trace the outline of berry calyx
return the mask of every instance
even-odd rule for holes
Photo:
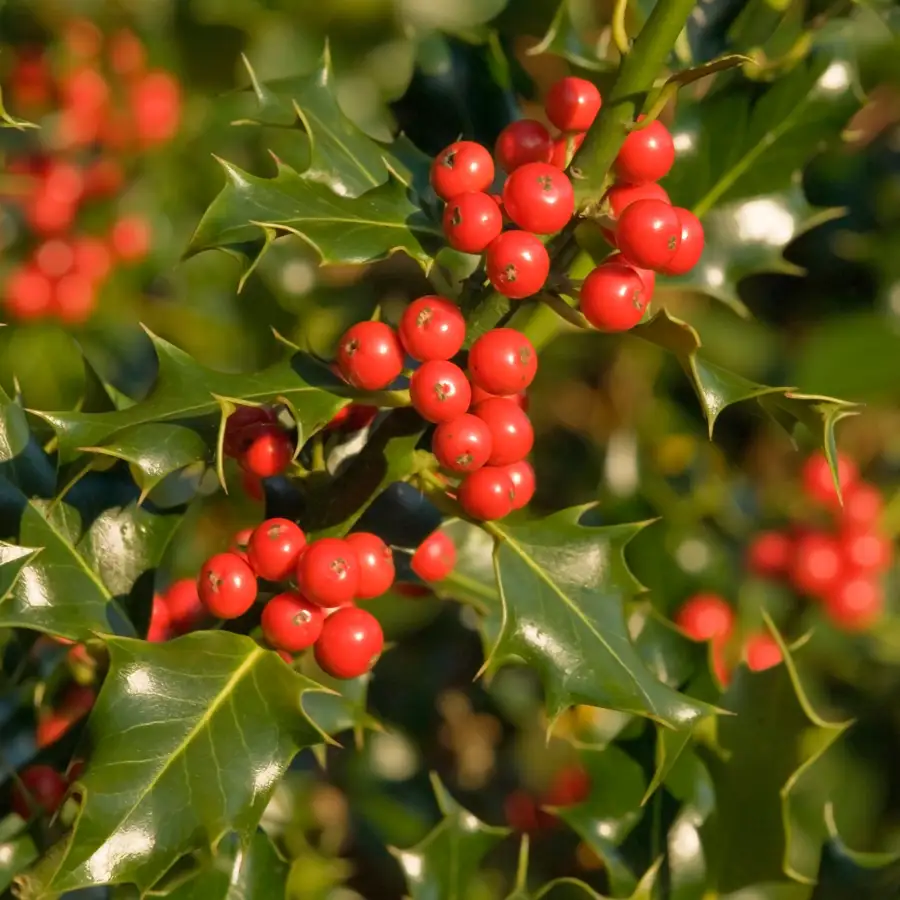
[[[370,599],[381,596],[392,586],[395,578],[395,566],[391,549],[381,538],[374,534],[366,532],[355,532],[348,535],[345,539],[355,553],[359,564],[359,584],[356,595],[358,599]]]
[[[198,581],[199,596],[209,613],[221,619],[230,619],[239,617],[250,609],[257,597],[257,584],[255,575],[248,564],[235,554],[227,552],[215,555],[204,563]]]
[[[411,560],[411,569],[422,580],[428,582],[437,582],[446,578],[452,571],[456,564],[457,555],[455,546],[451,538],[444,532],[438,530],[431,533],[419,546],[414,553]]]
[[[521,166],[534,162],[549,163],[551,159],[554,144],[549,132],[545,126],[536,120],[524,119],[509,124],[501,132],[495,144],[494,152],[499,167],[507,173],[511,173]]]
[[[358,594],[360,577],[359,562],[353,549],[346,541],[336,538],[323,538],[310,544],[300,558],[297,567],[297,580],[299,588],[308,599],[325,608],[332,608],[351,604]]]
[[[293,458],[294,448],[293,442],[286,432],[278,425],[259,425],[245,430],[244,434],[247,444],[239,459],[239,464],[248,472],[259,478],[275,477],[285,471]]]
[[[371,670],[383,650],[384,638],[379,621],[366,610],[356,607],[348,607],[336,611],[325,619],[321,635],[315,645],[314,652],[316,661],[322,670],[333,677],[343,679],[357,678]]]
[[[748,639],[744,648],[744,653],[748,668],[752,671],[757,672],[771,668],[783,662],[783,656],[777,641],[768,634],[758,634]]]
[[[346,331],[340,342],[337,361],[341,374],[352,385],[363,390],[375,391],[387,388],[402,372],[404,360],[404,352],[398,336],[390,326],[382,322],[367,321],[355,324]]]
[[[460,194],[447,203],[443,216],[443,230],[450,246],[461,252],[479,255],[500,233],[503,225],[503,214],[495,201],[485,192]]]
[[[436,427],[432,440],[432,450],[442,467],[457,472],[471,472],[486,464],[491,453],[492,441],[488,426],[480,419],[473,415],[466,413]]]
[[[688,210],[681,208],[674,208],[681,225],[681,238],[679,246],[671,260],[664,266],[663,270],[666,275],[673,276],[683,275],[692,270],[697,264],[702,256],[705,244],[705,238],[703,228],[699,219]]]
[[[313,645],[321,634],[325,619],[325,611],[322,607],[310,602],[303,596],[294,592],[285,592],[272,597],[265,605],[261,618],[261,626],[263,634],[268,644],[275,649],[292,653],[297,653]]]
[[[870,576],[861,574],[839,581],[824,598],[824,609],[829,619],[839,628],[846,631],[854,632],[867,630],[879,620],[884,608],[884,593],[879,583]]]
[[[614,172],[620,180],[635,185],[658,181],[670,172],[675,159],[675,149],[672,137],[667,128],[659,121],[654,121],[644,127],[630,132],[623,143],[614,163]]]
[[[574,215],[574,191],[568,176],[557,167],[547,163],[529,163],[518,168],[507,178],[503,190],[503,202],[506,213],[519,228],[538,234],[552,234],[563,228]]]
[[[792,584],[800,592],[817,597],[821,597],[828,593],[841,578],[844,569],[840,548],[836,540],[830,536],[813,532],[802,536],[796,541],[789,576]]]
[[[646,199],[633,202],[626,207],[618,219],[616,230],[616,243],[624,259],[635,266],[660,271],[673,259],[680,245],[681,235],[681,223],[678,215],[671,205],[661,200]]]
[[[459,141],[451,144],[438,154],[432,165],[430,175],[431,184],[436,194],[443,200],[448,201],[466,192],[486,192],[494,178],[494,163],[488,150],[478,143],[470,141]]]
[[[691,638],[696,641],[717,641],[727,638],[733,629],[734,621],[734,614],[729,604],[720,595],[709,593],[703,593],[692,596],[680,609],[675,619],[677,625]]]
[[[271,581],[283,581],[293,574],[300,555],[306,547],[306,536],[297,524],[285,518],[272,518],[263,522],[252,532],[247,547],[247,558],[251,567],[258,577]]]
[[[593,270],[584,281],[580,293],[580,310],[592,326],[603,332],[619,332],[629,330],[639,323],[651,298],[640,276],[633,267],[622,264],[604,263]]]
[[[162,598],[162,603],[166,607],[171,628],[176,634],[184,634],[195,628],[204,617],[205,613],[204,606],[199,594],[197,580],[193,578],[184,578],[176,581],[169,586]]]
[[[466,333],[466,323],[461,311],[452,301],[438,295],[426,295],[414,301],[405,308],[398,327],[399,338],[407,354],[417,361],[447,360],[456,355],[462,347]]]
[[[512,511],[515,494],[515,489],[506,468],[493,466],[486,466],[466,476],[460,485],[458,493],[458,500],[466,514],[477,520],[489,521],[504,518]]]
[[[571,75],[555,82],[550,89],[545,100],[545,108],[548,118],[562,132],[585,132],[589,130],[601,108],[602,100],[599,90],[592,82]]]
[[[411,376],[409,389],[411,402],[416,411],[429,422],[438,423],[451,421],[466,412],[471,402],[471,388],[464,372],[453,363],[442,360],[432,360],[422,364]]]
[[[61,774],[48,765],[38,764],[26,767],[19,775],[19,779],[13,787],[11,800],[13,811],[23,819],[30,820],[35,813],[48,816],[53,814],[61,804],[67,791],[67,782]]]
[[[747,553],[747,563],[750,570],[756,575],[764,577],[772,577],[784,575],[787,571],[790,564],[793,547],[793,541],[786,533],[775,531],[767,531],[756,535],[749,547]]]
[[[505,467],[506,472],[512,482],[514,490],[513,503],[513,510],[523,509],[531,500],[536,490],[536,481],[534,469],[527,460],[521,460]]]
[[[811,455],[805,462],[801,472],[801,481],[807,497],[814,502],[834,509],[840,505],[831,469],[824,453],[819,452]],[[838,454],[836,464],[841,491],[850,490],[857,481],[859,476],[857,468],[852,460],[842,454]]]
[[[538,292],[543,286],[548,276],[550,267],[549,257],[546,249],[539,239],[532,234],[522,231],[511,231],[500,234],[488,247],[486,257],[486,268],[488,277],[493,287],[502,294],[512,299],[522,299]]]
[[[484,400],[473,408],[473,414],[487,425],[491,435],[491,452],[488,460],[489,466],[507,466],[521,460],[530,453],[534,442],[534,431],[528,416],[514,401],[501,397]]]
[[[524,334],[512,328],[496,328],[484,334],[475,341],[469,351],[468,366],[473,383],[488,393],[501,396],[515,394],[525,390],[532,382],[537,372],[538,358],[534,346]]]

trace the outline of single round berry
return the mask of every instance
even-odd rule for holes
[[[250,609],[257,597],[257,584],[255,575],[248,564],[235,554],[226,552],[215,555],[204,563],[198,581],[199,596],[209,613],[221,619],[230,619],[239,617]]]
[[[476,339],[469,352],[468,363],[470,375],[474,384],[491,394],[501,396],[515,394],[525,390],[532,382],[537,372],[538,358],[534,346],[524,334],[512,328],[496,328]]]
[[[13,811],[23,819],[28,820],[35,813],[48,816],[53,814],[61,804],[67,791],[67,782],[61,774],[48,765],[38,764],[27,767],[20,773],[19,778],[13,788],[11,797]]]
[[[633,202],[626,207],[618,219],[616,230],[616,243],[624,259],[635,266],[660,271],[671,261],[680,246],[681,234],[681,224],[677,213],[671,205],[661,200],[646,199]]]
[[[532,234],[522,231],[511,231],[500,234],[488,247],[486,257],[486,268],[488,277],[493,287],[502,294],[512,299],[521,299],[535,294],[543,287],[549,273],[550,265],[549,257],[546,249],[539,239]]]
[[[460,194],[446,204],[443,216],[443,229],[449,245],[460,252],[479,255],[500,234],[503,224],[503,214],[495,201],[486,192]]]
[[[805,462],[801,472],[801,479],[804,490],[809,499],[822,505],[835,508],[839,506],[838,496],[831,469],[823,452],[812,454]],[[852,460],[841,454],[837,455],[837,470],[841,491],[850,490],[859,478],[858,471]]]
[[[348,535],[345,540],[356,554],[359,564],[359,585],[356,595],[358,599],[370,599],[381,596],[392,586],[395,578],[395,566],[391,549],[381,538],[374,534],[366,532],[355,532]]]
[[[206,611],[199,595],[197,580],[193,578],[184,578],[176,581],[169,586],[162,599],[167,611],[172,630],[179,634],[187,633],[196,627],[204,617]]]
[[[876,623],[881,617],[884,607],[884,593],[879,583],[872,576],[862,575],[855,575],[849,578],[841,579],[824,598],[824,609],[829,619],[840,629],[853,632],[866,630]]]
[[[748,668],[752,671],[757,672],[771,668],[783,662],[783,656],[777,641],[768,634],[758,634],[748,639],[744,648],[744,653]]]
[[[428,582],[437,582],[446,578],[452,571],[456,564],[457,555],[455,546],[451,538],[444,532],[438,530],[431,533],[419,546],[415,551],[411,560],[411,569],[422,580]]]
[[[294,451],[293,442],[287,433],[278,425],[261,425],[246,429],[244,433],[248,443],[239,459],[239,464],[247,471],[260,478],[274,477],[285,471],[291,462]]]
[[[881,515],[884,506],[884,502],[880,491],[872,485],[865,482],[859,481],[849,486],[843,493],[844,504],[840,514],[842,524],[848,527],[866,528],[875,525]]]
[[[164,71],[152,71],[138,78],[132,86],[130,100],[138,139],[146,146],[163,143],[170,140],[177,131],[181,116],[181,86],[174,76]]]
[[[550,121],[563,132],[585,132],[591,127],[602,105],[602,99],[598,89],[591,81],[569,75],[552,84],[545,101],[545,110]]]
[[[342,337],[338,351],[338,365],[342,375],[354,387],[370,391],[385,389],[399,376],[403,368],[404,352],[398,336],[390,326],[382,322],[368,321],[354,324]]]
[[[41,318],[50,312],[53,296],[52,280],[35,268],[27,266],[12,270],[6,281],[4,293],[4,302],[9,312],[18,319],[25,321]]]
[[[561,136],[553,141],[553,147],[550,162],[553,166],[563,170],[567,169],[571,161],[569,157],[570,151],[570,141],[572,158],[583,143],[585,138],[584,132],[567,136]]]
[[[617,178],[631,184],[641,184],[658,181],[670,172],[675,159],[675,149],[672,137],[667,128],[659,121],[654,121],[644,127],[630,132],[623,143],[614,163],[614,171]]]
[[[489,521],[504,518],[512,511],[516,491],[505,467],[486,466],[467,475],[460,485],[457,498],[466,514],[475,519]]]
[[[618,219],[627,207],[638,200],[652,199],[661,201],[671,205],[670,197],[660,185],[653,183],[638,185],[623,183],[615,183],[607,191],[605,198],[612,218]]]
[[[466,323],[460,309],[448,299],[435,295],[427,295],[417,299],[405,308],[399,323],[398,334],[406,353],[414,359],[423,362],[431,360],[448,360],[460,351],[466,336]]]
[[[575,206],[574,191],[568,176],[558,168],[548,163],[530,163],[516,169],[506,180],[503,190],[504,209],[513,222],[521,228],[536,234],[552,234],[563,228],[573,216]]]
[[[318,639],[322,631],[325,618],[325,611],[322,607],[310,602],[303,596],[294,592],[286,592],[274,596],[266,604],[261,615],[261,626],[263,634],[268,644],[275,649],[292,653],[298,653],[314,644]]]
[[[432,439],[432,450],[442,467],[457,472],[471,472],[486,464],[491,453],[492,441],[488,426],[480,419],[473,415],[467,413],[437,426]]]
[[[633,269],[640,277],[644,285],[646,295],[649,301],[654,295],[657,274],[653,270],[640,268],[631,264],[624,259],[619,251],[611,253],[603,262],[603,265],[610,264],[624,265]]]
[[[249,542],[255,529],[251,528],[246,528],[240,530],[235,534],[229,551],[236,554],[249,564],[249,560],[247,553]]]
[[[533,466],[526,460],[521,460],[504,467],[513,485],[514,490],[513,505],[514,510],[522,509],[530,502],[536,490],[536,480]]]
[[[129,263],[137,263],[146,257],[150,250],[152,239],[152,231],[149,222],[141,216],[125,216],[115,222],[110,233],[110,245],[114,255],[124,262]]]
[[[300,558],[297,567],[297,580],[299,588],[308,599],[324,608],[332,608],[351,604],[357,595],[360,581],[359,562],[353,549],[345,540],[334,538],[323,538],[310,544]]]
[[[643,316],[650,299],[640,276],[633,267],[622,264],[604,263],[593,270],[584,281],[580,293],[580,310],[593,327],[605,332],[619,332],[629,330],[638,324]]]
[[[733,629],[734,614],[729,604],[720,595],[709,593],[701,593],[693,596],[679,609],[675,619],[677,625],[692,639],[698,641],[717,641],[727,638]]]
[[[263,522],[253,531],[247,546],[247,557],[251,567],[258,577],[271,581],[282,581],[288,579],[296,568],[297,562],[306,545],[306,536],[300,527],[294,522],[284,518],[272,518]]]
[[[859,572],[880,572],[889,568],[893,555],[893,545],[890,539],[883,535],[870,530],[848,529],[840,535],[840,548],[847,564],[850,568]]]
[[[96,291],[95,286],[91,279],[78,273],[72,273],[61,278],[54,286],[52,301],[52,309],[61,321],[71,324],[82,324],[88,320],[96,308]]]
[[[757,534],[747,549],[747,564],[750,570],[756,575],[764,577],[773,577],[785,575],[790,565],[793,549],[793,542],[790,536],[784,532],[772,531],[768,531]]]
[[[703,227],[699,219],[688,210],[680,208],[674,208],[681,225],[681,238],[679,246],[674,256],[665,266],[663,270],[666,275],[673,276],[683,275],[689,272],[697,265],[703,253],[705,242]]]
[[[560,808],[564,808],[580,804],[585,801],[590,794],[592,786],[592,781],[590,775],[580,764],[565,766],[556,773],[542,799],[542,805]]]
[[[414,373],[410,380],[409,392],[412,404],[418,413],[429,422],[438,423],[451,421],[466,412],[471,402],[471,388],[464,372],[453,363],[442,360],[433,360],[423,363]]]
[[[534,442],[534,431],[528,416],[514,401],[502,397],[498,397],[480,402],[473,410],[474,415],[486,423],[491,435],[491,452],[488,462],[490,466],[507,466],[521,460],[530,453]]]
[[[792,584],[799,592],[817,597],[821,597],[829,592],[842,577],[844,566],[838,542],[832,536],[811,532],[798,537],[794,547],[789,575]]]
[[[383,650],[384,636],[378,620],[367,611],[356,606],[338,610],[326,618],[321,635],[315,645],[315,659],[322,670],[333,677],[343,679],[357,678],[371,670]]]
[[[72,242],[74,270],[79,274],[89,279],[96,285],[105,280],[112,268],[112,256],[106,245],[99,239],[92,237],[79,237]]]
[[[498,396],[505,396],[499,395],[486,391],[473,382],[472,387],[472,407],[487,399],[492,399]],[[507,395],[507,399],[510,399],[517,403],[523,411],[527,412],[529,404],[526,392],[522,391],[515,394]]]
[[[163,596],[155,594],[152,601],[151,614],[146,637],[147,641],[153,643],[167,641],[172,634],[170,616],[168,607]]]
[[[277,413],[270,407],[246,406],[238,406],[226,419],[225,429],[223,441],[223,452],[230,457],[240,457],[248,445],[251,437],[256,433],[256,426],[265,425],[274,425],[277,420]]]
[[[495,157],[500,168],[509,174],[523,165],[534,162],[550,163],[553,150],[553,141],[547,128],[537,120],[523,119],[507,125],[501,132],[495,144]]]
[[[440,199],[448,201],[466,192],[486,192],[494,178],[494,163],[488,150],[479,144],[471,141],[460,141],[451,144],[439,153],[432,164],[430,178],[433,189]]]
[[[345,406],[334,415],[326,427],[329,431],[339,429],[349,433],[359,431],[371,424],[379,411],[378,407],[368,405],[351,403]]]

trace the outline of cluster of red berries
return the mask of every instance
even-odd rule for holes
[[[535,490],[534,471],[526,459],[534,443],[534,430],[525,410],[525,391],[537,373],[537,352],[525,335],[511,328],[497,328],[476,339],[468,353],[468,374],[450,359],[462,350],[467,328],[459,308],[447,298],[429,294],[414,301],[404,311],[396,330],[384,322],[367,321],[351,326],[340,341],[337,363],[340,373],[351,385],[366,390],[381,390],[392,384],[403,372],[406,354],[419,364],[410,378],[409,389],[412,405],[425,420],[436,425],[431,446],[441,466],[461,479],[456,496],[467,514],[479,520],[499,519],[528,504]]]
[[[243,473],[243,487],[251,497],[262,499],[261,480],[282,474],[289,466],[295,454],[295,441],[291,434],[279,421],[279,410],[268,406],[240,406],[227,417],[225,428],[222,451],[225,456],[236,459]]]
[[[555,828],[559,823],[559,819],[545,808],[564,808],[576,805],[585,801],[591,793],[592,783],[589,773],[579,763],[565,766],[555,773],[547,789],[538,796],[534,796],[526,790],[520,788],[509,794],[504,803],[505,816],[509,826],[519,832],[533,834]]]
[[[41,149],[9,160],[5,170],[15,178],[14,187],[2,199],[19,210],[31,244],[26,261],[9,273],[1,293],[7,313],[21,321],[53,317],[70,324],[84,323],[94,311],[99,291],[115,266],[136,263],[145,257],[151,246],[151,227],[142,216],[126,214],[114,219],[103,234],[79,234],[73,230],[85,205],[116,197],[125,183],[125,156],[169,141],[177,131],[181,113],[181,90],[178,82],[169,72],[147,69],[145,47],[133,33],[125,29],[105,38],[96,26],[85,20],[74,20],[64,32],[63,57],[55,67],[43,51],[24,51],[16,58],[7,87],[16,111],[31,118],[58,109],[58,118],[41,132],[47,144]]]

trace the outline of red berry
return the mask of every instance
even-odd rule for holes
[[[430,422],[436,423],[447,422],[457,418],[468,410],[471,400],[471,388],[464,372],[453,363],[442,360],[433,360],[424,363],[413,373],[409,388],[412,405],[421,416]]]
[[[747,565],[754,574],[765,577],[780,576],[786,573],[790,564],[793,548],[793,542],[788,534],[776,531],[768,531],[757,534],[747,549]]]
[[[155,594],[152,601],[151,614],[146,637],[148,642],[165,642],[171,635],[171,623],[169,610],[164,597]]]
[[[106,279],[112,269],[112,256],[104,241],[94,237],[80,237],[74,239],[72,245],[75,272],[91,280],[95,285]]]
[[[462,347],[466,334],[466,323],[461,311],[452,301],[438,295],[426,295],[412,302],[403,312],[398,328],[399,338],[408,355],[419,361],[451,359]]]
[[[501,395],[494,394],[485,390],[474,383],[472,385],[472,407],[487,399],[491,399]],[[507,398],[517,403],[523,411],[528,412],[528,398],[526,393],[524,391],[509,395],[508,394]]]
[[[584,281],[580,293],[580,307],[583,314],[591,325],[604,332],[619,332],[631,329],[640,322],[650,300],[650,296],[641,277],[635,269],[628,265],[604,263],[593,270]]]
[[[537,372],[538,358],[534,346],[524,334],[512,328],[496,328],[476,339],[469,352],[468,362],[469,370],[473,383],[489,393],[502,396],[515,394],[525,390],[532,382]]]
[[[244,561],[249,563],[249,559],[247,555],[247,551],[250,539],[254,531],[251,527],[238,531],[234,536],[230,551],[241,557]]]
[[[547,251],[539,239],[532,234],[522,231],[509,231],[499,235],[487,249],[486,262],[487,275],[493,287],[499,292],[512,299],[521,299],[537,293],[543,286],[549,273],[550,263]]]
[[[503,518],[512,511],[515,494],[515,489],[505,467],[486,466],[467,475],[460,485],[458,493],[458,499],[464,511],[474,519],[490,521]]]
[[[548,789],[542,799],[542,805],[563,808],[572,806],[582,803],[590,794],[592,785],[590,776],[581,765],[569,765],[560,770],[554,777]]]
[[[109,158],[101,158],[89,166],[85,171],[85,195],[92,197],[107,197],[115,195],[122,187],[125,177],[121,166],[117,160]]]
[[[274,425],[277,421],[277,414],[272,408],[261,406],[238,406],[227,417],[223,442],[223,452],[229,457],[239,457],[246,449],[250,441],[258,431],[258,426],[265,425]]]
[[[99,28],[92,22],[86,19],[75,19],[66,24],[63,30],[63,36],[67,48],[72,55],[81,60],[93,60],[99,54],[103,40],[103,36]]]
[[[84,190],[84,175],[78,167],[68,162],[53,161],[47,169],[44,175],[42,187],[43,195],[49,200],[62,205],[71,206],[77,203],[82,198]]]
[[[751,671],[758,672],[771,668],[781,663],[783,659],[781,650],[777,642],[768,634],[758,634],[748,639],[745,645],[744,652],[748,667]]]
[[[162,143],[171,139],[177,131],[181,113],[181,88],[178,81],[169,73],[164,71],[155,71],[146,74],[133,85],[131,92],[131,103],[135,126],[139,140],[145,145]]]
[[[422,580],[428,582],[438,582],[446,578],[452,571],[456,564],[457,555],[455,546],[451,538],[444,532],[438,530],[431,533],[419,546],[415,551],[411,560],[411,569]]]
[[[567,175],[558,168],[548,163],[530,163],[516,169],[506,180],[503,190],[503,200],[505,211],[515,224],[524,230],[539,234],[552,234],[563,228],[573,216],[575,204],[573,187]]]
[[[495,156],[501,169],[509,173],[523,165],[534,162],[550,163],[553,150],[553,142],[549,132],[545,126],[536,120],[524,119],[508,124],[501,132],[495,144]]]
[[[805,461],[801,474],[801,478],[804,489],[810,500],[829,507],[838,507],[839,503],[832,473],[824,453],[819,452],[812,455]],[[842,454],[838,454],[837,461],[838,478],[842,491],[851,489],[858,479],[858,471],[853,461]]]
[[[871,527],[877,522],[881,515],[884,503],[880,491],[872,485],[865,482],[860,481],[850,485],[847,489],[842,491],[844,502],[841,512],[841,523],[852,527]]]
[[[94,283],[87,276],[76,273],[62,277],[55,285],[52,297],[52,309],[63,322],[71,324],[82,324],[90,317],[96,307],[96,295]]]
[[[344,333],[338,351],[338,365],[343,376],[354,387],[370,391],[385,389],[399,376],[403,368],[404,352],[396,332],[388,325],[382,322],[368,321],[355,324]]]
[[[842,575],[843,565],[839,546],[836,540],[825,534],[813,532],[800,536],[796,542],[791,563],[790,574],[791,583],[799,592],[821,597],[833,588]]]
[[[609,188],[605,196],[612,217],[618,219],[627,207],[638,200],[651,199],[659,200],[671,204],[668,193],[660,185],[653,183],[638,185],[623,183],[616,183]]]
[[[568,136],[563,136],[554,140],[550,163],[557,168],[564,170],[568,168],[569,158],[569,141],[571,138],[573,158],[575,153],[580,148],[584,141],[585,137],[585,133],[581,133]]]
[[[602,105],[601,93],[594,84],[584,79],[568,75],[552,85],[545,100],[545,107],[549,120],[563,132],[585,132],[590,128]]]
[[[516,832],[533,834],[548,826],[544,819],[547,815],[544,811],[540,810],[535,799],[522,789],[517,789],[508,795],[504,801],[504,815],[508,826]]]
[[[498,397],[478,404],[473,410],[473,414],[486,423],[491,435],[491,454],[488,461],[490,466],[507,466],[521,460],[530,453],[534,442],[534,431],[527,414],[513,401],[506,398]]]
[[[64,276],[74,267],[74,253],[72,245],[67,241],[59,238],[55,238],[44,242],[37,249],[34,254],[34,262],[38,270],[49,278],[54,279]]]
[[[358,599],[370,599],[381,596],[392,586],[396,575],[392,551],[382,539],[374,534],[366,532],[353,532],[346,537],[346,541],[356,554],[359,564],[359,585],[356,595]]]
[[[204,618],[205,610],[199,595],[197,580],[192,577],[178,580],[171,584],[163,596],[163,603],[167,609],[172,629],[177,633],[188,633]]]
[[[199,595],[207,610],[214,616],[224,619],[236,618],[247,612],[253,604],[257,595],[256,577],[248,564],[235,554],[226,552],[215,555],[205,562],[202,568],[198,582]]]
[[[246,429],[244,433],[248,443],[238,461],[241,467],[260,478],[273,477],[285,471],[293,458],[294,448],[293,442],[286,432],[278,425],[260,425]]]
[[[654,121],[645,127],[630,132],[623,143],[614,163],[614,171],[618,179],[631,184],[641,184],[658,181],[669,173],[675,159],[675,150],[672,136],[666,127],[659,121]],[[640,116],[638,122],[645,117]]]
[[[891,540],[880,534],[870,531],[852,529],[844,531],[840,537],[840,546],[846,562],[851,568],[861,572],[878,572],[889,568],[893,554],[893,546]]]
[[[50,711],[39,716],[35,733],[35,742],[38,749],[42,749],[54,743],[60,739],[70,730],[75,722],[71,716],[54,711]]]
[[[263,502],[265,495],[265,491],[261,479],[250,471],[243,471],[241,475],[241,485],[245,493],[252,499],[258,502]]]
[[[455,472],[471,472],[486,464],[491,452],[491,435],[487,426],[482,420],[471,414],[464,414],[454,419],[437,426],[432,439],[432,450],[443,467]]]
[[[44,274],[31,267],[23,267],[14,270],[9,276],[5,286],[4,299],[6,307],[12,315],[21,320],[30,320],[40,318],[50,313],[52,298],[52,283]]]
[[[146,54],[143,43],[133,32],[126,28],[122,28],[109,37],[108,48],[111,69],[117,74],[125,77],[137,75],[144,69]]]
[[[464,253],[479,254],[500,234],[503,224],[503,215],[497,204],[488,194],[481,192],[469,192],[457,196],[448,202],[443,213],[443,230],[451,247]]]
[[[310,544],[300,558],[297,567],[297,582],[301,590],[308,599],[324,608],[332,608],[351,604],[358,594],[360,582],[360,565],[352,546],[344,540],[336,538],[323,538]]]
[[[870,576],[862,575],[854,575],[837,583],[824,599],[824,608],[827,615],[837,627],[847,631],[860,631],[868,629],[881,617],[884,605],[884,593],[879,583]]]
[[[705,241],[703,228],[699,219],[688,210],[680,208],[674,208],[681,225],[681,238],[679,246],[671,260],[666,264],[663,270],[666,275],[673,276],[684,275],[695,267],[702,255]]]
[[[504,467],[513,485],[514,490],[513,505],[514,510],[522,509],[531,501],[536,489],[536,482],[534,470],[531,464],[524,459]]]
[[[306,536],[297,524],[285,518],[272,518],[261,523],[253,532],[247,545],[247,555],[250,566],[258,577],[271,581],[282,581],[290,577],[296,568],[297,562],[306,545]]]
[[[382,629],[377,619],[367,611],[357,607],[350,607],[338,610],[326,618],[321,635],[315,645],[315,659],[324,672],[336,678],[347,679],[359,677],[370,671],[383,650],[384,640]]]
[[[655,290],[656,278],[656,274],[653,270],[640,268],[628,263],[622,256],[620,252],[617,251],[612,253],[603,261],[603,265],[610,264],[624,265],[633,269],[640,277],[644,285],[646,295],[651,299]]]
[[[132,263],[138,262],[146,257],[150,250],[152,234],[151,227],[148,221],[140,216],[133,215],[123,217],[116,221],[110,233],[110,244],[115,255],[124,262]]]
[[[274,596],[266,604],[261,615],[261,628],[266,641],[272,647],[279,650],[297,653],[313,645],[321,634],[325,619],[325,609],[310,602],[301,595],[293,592],[286,592]]]
[[[371,424],[379,411],[378,407],[361,404],[351,404],[344,407],[335,414],[326,427],[328,430],[341,429],[347,432],[354,432],[359,431]]]
[[[437,195],[445,201],[449,201],[463,193],[487,191],[494,178],[494,163],[488,150],[479,144],[471,141],[461,141],[451,144],[438,154],[431,167],[431,184]]]
[[[62,775],[50,766],[40,764],[27,767],[20,773],[19,778],[12,790],[12,810],[23,819],[27,820],[31,818],[34,811],[42,815],[52,815],[62,803],[67,790],[67,784]]]
[[[734,614],[728,603],[720,595],[709,593],[701,593],[693,596],[680,608],[675,619],[677,625],[692,639],[698,641],[720,640],[729,637],[734,623]]]
[[[677,213],[671,205],[661,200],[646,199],[633,202],[626,207],[618,219],[616,230],[616,243],[624,259],[635,266],[660,271],[673,259],[680,245],[681,235],[681,224]]]

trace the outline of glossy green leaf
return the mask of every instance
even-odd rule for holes
[[[0,820],[0,892],[5,892],[12,882],[13,878],[34,862],[38,855],[38,851],[32,836],[27,832],[25,823],[15,814],[11,814]]]
[[[509,833],[509,829],[489,826],[458,804],[436,776],[432,774],[432,783],[438,805],[443,818],[424,839],[413,847],[403,850],[392,848],[406,879],[410,900],[437,900],[441,898],[462,898],[468,896],[468,891],[486,854]]]
[[[84,799],[72,831],[19,883],[22,900],[35,900],[93,885],[131,883],[144,891],[157,882],[181,856],[197,851],[214,851],[222,838],[232,832],[249,842],[277,782],[298,750],[325,741],[325,735],[303,709],[303,696],[325,688],[292,670],[274,652],[263,649],[247,637],[220,631],[195,633],[161,645],[119,638],[109,639],[110,669],[87,726],[94,752],[77,789]]]
[[[598,21],[598,13],[595,5],[584,0],[561,0],[546,32],[539,43],[528,50],[528,55],[555,54],[582,68],[595,71],[612,71],[614,63],[606,57],[610,39],[603,35],[603,22]],[[593,40],[586,38],[591,32],[595,36]]]
[[[0,388],[0,479],[5,480],[28,496],[52,497],[56,484],[56,473],[54,465],[31,433],[24,410]]]

